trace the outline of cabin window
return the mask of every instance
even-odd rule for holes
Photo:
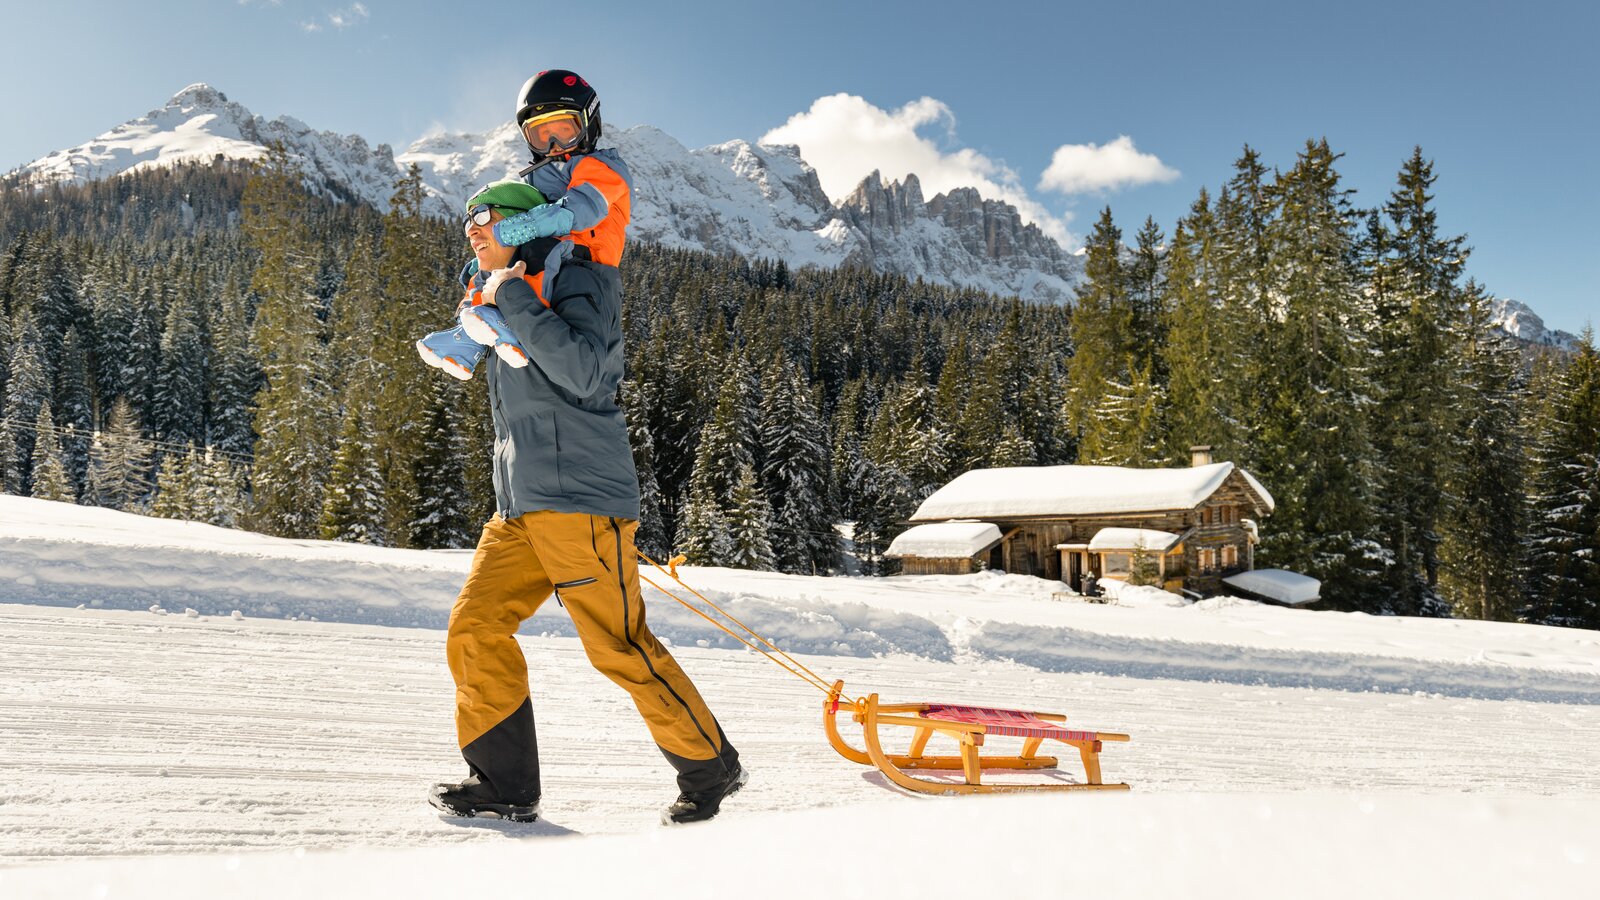
[[[1238,551],[1236,546],[1232,545],[1223,546],[1221,553],[1222,559],[1222,565],[1225,569],[1235,567],[1238,563]]]
[[[1104,553],[1102,557],[1102,574],[1110,576],[1116,575],[1125,576],[1131,573],[1131,554],[1125,553]]]
[[[1202,573],[1208,573],[1214,571],[1216,567],[1216,554],[1215,550],[1205,549],[1199,551],[1199,568]]]

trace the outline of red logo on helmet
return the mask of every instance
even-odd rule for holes
[[[584,80],[580,78],[579,77],[580,84],[581,82],[584,87],[589,87],[588,83]]]
[[[578,80],[576,76],[568,75],[563,80],[565,85],[570,87],[576,85]]]
[[[546,74],[547,74],[548,70],[543,70],[538,73],[536,77],[541,77]]]

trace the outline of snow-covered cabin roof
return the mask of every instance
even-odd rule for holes
[[[1157,530],[1133,528],[1107,527],[1099,530],[1088,544],[1088,549],[1092,552],[1125,551],[1148,551],[1160,553],[1166,553],[1182,540],[1182,535]]]
[[[914,526],[895,538],[884,555],[891,558],[935,558],[950,559],[971,557],[1000,541],[1002,536],[997,526],[986,522],[962,521]]]
[[[1245,572],[1221,579],[1224,583],[1243,591],[1285,604],[1294,605],[1312,602],[1320,598],[1320,580],[1282,569],[1264,569]]]
[[[978,469],[964,473],[925,499],[910,521],[1149,512],[1195,508],[1217,491],[1232,473],[1238,470],[1271,511],[1275,501],[1255,479],[1229,461],[1196,467],[1139,469],[1104,466],[1067,466]]]

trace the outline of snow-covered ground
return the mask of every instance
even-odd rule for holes
[[[525,627],[545,774],[545,821],[529,826],[441,818],[422,801],[431,781],[460,775],[441,629],[469,557],[277,539],[11,497],[0,503],[0,897],[412,896],[582,887],[605,896],[954,896],[963,891],[1106,892],[1121,897],[1240,896],[1593,897],[1600,837],[1600,634],[1575,630],[1286,610],[1231,599],[1171,605],[1151,590],[1105,605],[1051,599],[1059,584],[1005,575],[822,579],[688,567],[679,574],[826,675],[892,699],[943,699],[1064,710],[1076,724],[1132,734],[1101,754],[1107,778],[1132,783],[1131,794],[912,799],[829,750],[819,727],[821,695],[647,588],[651,613],[741,750],[754,779],[713,824],[664,832],[655,817],[674,792],[668,769],[623,695],[589,667],[561,608],[551,603]]]

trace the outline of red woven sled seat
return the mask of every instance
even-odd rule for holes
[[[1058,724],[1041,719],[1027,711],[942,704],[930,704],[921,713],[921,717],[965,724],[983,725],[987,735],[1079,741],[1096,741],[1100,738],[1096,732],[1070,730]]]

